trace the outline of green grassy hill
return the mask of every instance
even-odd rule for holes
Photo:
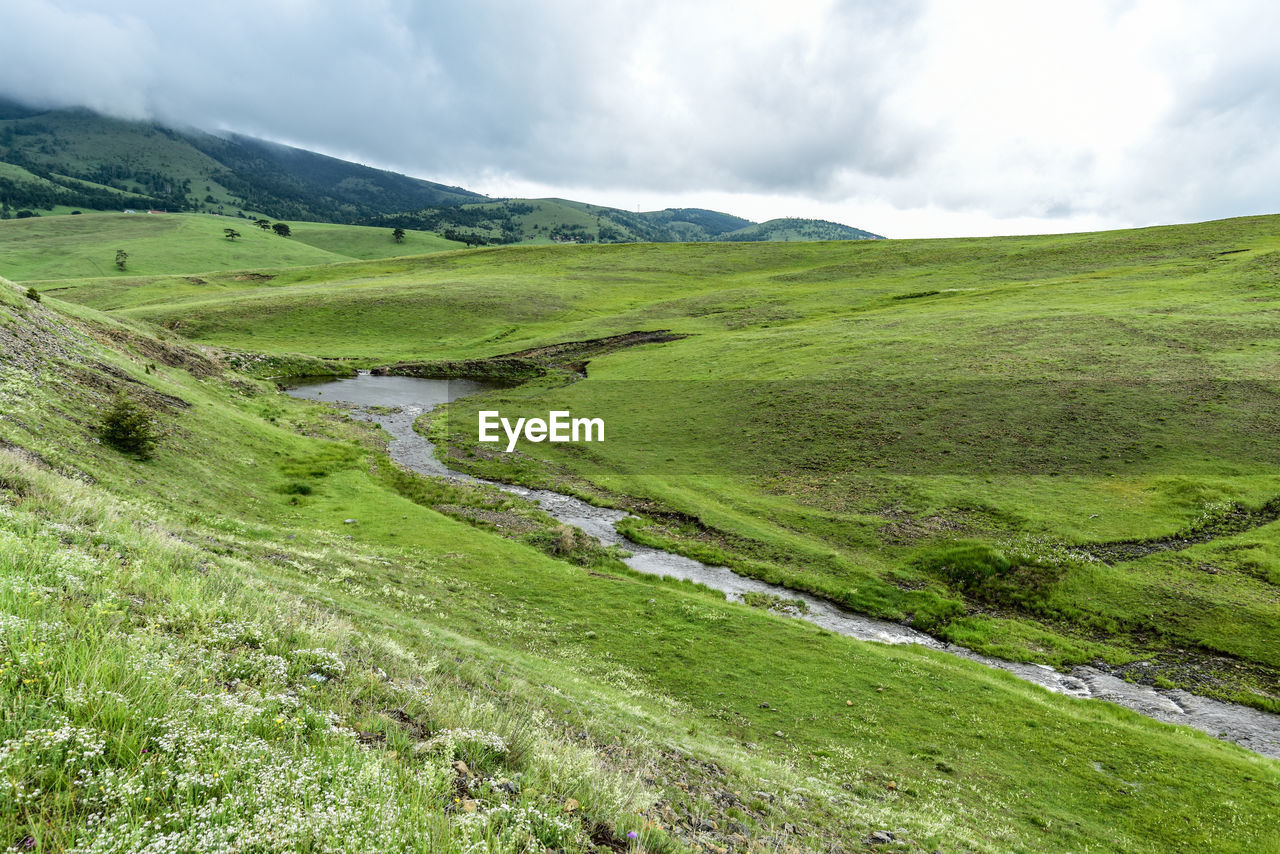
[[[97,276],[128,277],[235,269],[302,266],[353,260],[427,253],[459,248],[463,245],[425,232],[407,231],[403,242],[396,244],[390,229],[301,222],[291,223],[292,237],[284,238],[240,218],[193,214],[100,213],[77,216],[43,217],[0,221],[0,256],[5,274],[13,280],[51,280]],[[116,250],[123,249],[129,254],[124,271],[115,267]],[[233,227],[242,236],[229,241],[223,232]]]
[[[60,214],[79,209],[121,209],[131,207],[148,208],[154,203],[153,199],[104,185],[72,179],[50,172],[45,178],[12,163],[0,163],[0,216],[5,218],[37,215],[40,210]]]
[[[402,241],[396,242],[390,228],[293,221],[291,238],[342,257],[342,259],[360,259],[365,260],[425,254],[463,248],[465,244],[428,232],[406,229]]]
[[[720,239],[739,241],[818,241],[874,239],[878,236],[831,221],[796,218],[779,218],[757,224],[753,223],[723,234]]]
[[[757,225],[739,217],[695,208],[637,213],[560,199],[490,201],[480,194],[351,163],[312,152],[233,134],[214,135],[191,129],[174,129],[156,123],[112,119],[84,109],[57,110],[37,109],[0,99],[0,219],[22,213],[70,213],[72,209],[110,211],[133,208],[347,224],[437,232],[474,243],[661,242],[721,240],[872,239],[871,232],[816,220],[791,220],[781,228],[772,223]]]
[[[270,216],[277,219],[348,222],[395,211],[481,200],[479,194],[351,163],[315,153],[237,135],[216,136],[193,129],[176,130],[156,123],[113,119],[83,109],[34,110],[8,102],[0,105],[0,160],[25,172],[15,176],[0,174],[0,199],[11,208],[48,208],[52,203],[98,209],[137,207],[233,214],[239,211]],[[126,203],[118,205],[113,195],[130,194]],[[107,187],[95,194],[84,182]]]
[[[698,209],[671,209],[637,213],[557,198],[504,200],[390,215],[379,218],[380,223],[435,231],[474,243],[541,245],[564,243],[706,242],[723,241],[848,240],[881,239],[878,235],[836,223],[806,219],[781,219],[759,224],[726,214]]]
[[[214,275],[197,285],[178,278],[68,281],[58,293],[70,300],[175,329],[199,342],[277,353],[301,352],[363,363],[484,357],[640,329],[669,329],[686,339],[596,358],[585,380],[563,386],[550,380],[456,406],[464,424],[474,407],[495,403],[527,412],[567,409],[605,418],[614,440],[593,449],[528,444],[513,458],[477,447],[471,434],[450,435],[460,465],[513,481],[553,482],[633,507],[647,517],[631,534],[880,616],[907,620],[941,637],[1001,656],[1060,665],[1101,661],[1135,678],[1280,710],[1280,616],[1274,607],[1280,568],[1274,402],[1277,217],[1096,234],[989,239],[886,242],[519,247],[270,272],[262,281]]]
[[[388,464],[381,435],[333,408],[294,401],[131,314],[192,318],[197,336],[286,338],[285,305],[335,327],[380,326],[385,354],[485,353],[583,328],[632,325],[638,310],[702,335],[592,362],[606,377],[651,362],[657,377],[683,352],[687,371],[715,367],[711,354],[762,330],[771,305],[739,288],[826,267],[850,248],[806,247],[797,256],[781,246],[639,247],[489,251],[325,267],[282,275],[246,293],[252,279],[216,281],[212,299],[108,314],[47,296],[39,303],[0,280],[0,786],[0,832],[19,849],[133,851],[150,848],[363,851],[856,850],[873,830],[891,829],[906,850],[1270,850],[1280,843],[1272,817],[1280,808],[1277,763],[1189,730],[1162,725],[1110,705],[1047,694],[1008,675],[927,650],[863,644],[684,585],[634,574],[610,555],[575,544],[533,506],[489,490],[416,478]],[[141,461],[98,441],[100,415],[121,396],[150,416],[159,440],[152,457]],[[392,329],[385,302],[414,324],[450,305],[464,328],[412,344]],[[147,283],[108,281],[67,292],[88,301],[154,299],[164,280]],[[476,327],[509,317],[510,287],[523,287],[531,327],[466,342]],[[363,319],[328,313],[341,291],[363,298]],[[375,349],[373,334],[326,341],[329,349]],[[688,288],[700,277],[719,280],[720,290]],[[819,289],[797,287],[800,307]],[[745,497],[746,481],[723,498]]]

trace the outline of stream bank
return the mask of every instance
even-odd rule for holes
[[[435,456],[434,444],[413,429],[414,421],[437,406],[487,389],[483,383],[464,380],[438,380],[364,374],[356,377],[294,388],[287,393],[300,398],[354,404],[360,418],[380,424],[393,438],[388,451],[396,463],[421,474],[493,486],[536,503],[559,522],[580,528],[606,546],[616,545],[632,553],[624,562],[638,572],[693,581],[721,591],[736,602],[753,594],[803,601],[805,607],[793,615],[830,631],[863,641],[918,644],[996,668],[1061,694],[1107,701],[1160,721],[1194,727],[1214,737],[1234,743],[1268,757],[1280,759],[1280,716],[1241,705],[1205,698],[1180,690],[1131,683],[1090,666],[1078,666],[1064,673],[1048,666],[995,659],[935,638],[901,624],[847,612],[822,599],[737,574],[725,567],[714,566],[630,541],[616,530],[615,524],[628,516],[627,511],[598,507],[559,493],[483,480],[449,468]]]

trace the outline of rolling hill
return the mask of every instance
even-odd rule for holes
[[[238,134],[211,134],[195,129],[111,118],[83,109],[40,109],[0,100],[0,218],[91,210],[154,209],[317,222],[405,228],[433,232],[466,243],[651,242],[814,239],[834,240],[873,239],[876,234],[836,224],[804,219],[760,224],[714,211],[679,209],[639,213],[565,200],[491,200],[480,194]]]
[[[1280,580],[1273,431],[1271,377],[1277,217],[1256,217],[1213,223],[1079,235],[913,241],[510,247],[199,278],[67,279],[38,285],[65,300],[174,330],[201,344],[348,359],[354,365],[477,359],[638,330],[664,329],[687,337],[659,348],[634,348],[593,360],[586,378],[567,385],[532,383],[502,397],[504,408],[593,412],[607,419],[617,438],[585,454],[545,445],[498,458],[475,446],[475,434],[448,436],[461,464],[497,479],[565,483],[642,511],[632,535],[875,615],[897,619],[990,654],[1060,666],[1095,662],[1224,699],[1280,711],[1275,586]],[[457,406],[465,424],[478,400]]]
[[[194,129],[173,129],[157,123],[114,119],[83,109],[37,110],[10,103],[0,110],[0,158],[9,168],[0,177],[0,197],[11,209],[73,206],[92,209],[145,208],[222,213],[258,213],[281,219],[353,223],[367,217],[394,211],[482,200],[479,194],[360,165],[298,149],[234,134],[217,136]]]
[[[507,245],[512,244],[676,242],[748,242],[806,240],[854,240],[883,239],[876,235],[841,224],[809,219],[778,219],[759,224],[713,211],[686,208],[647,212],[633,212],[568,200],[551,198],[495,201],[384,216],[378,221],[384,224],[433,231],[470,243]]]
[[[243,373],[218,343],[377,360],[488,356],[615,331],[668,327],[688,337],[598,356],[576,382],[547,381],[495,392],[505,409],[563,400],[600,409],[615,437],[604,458],[523,452],[505,463],[455,440],[455,464],[640,497],[637,536],[664,539],[855,606],[902,612],[950,599],[962,610],[932,612],[954,630],[1036,659],[1084,652],[1135,662],[1166,649],[1190,672],[1203,643],[1249,674],[1274,650],[1275,523],[1128,560],[1089,564],[1045,548],[1047,612],[956,585],[943,564],[911,561],[965,538],[976,555],[1070,537],[1073,543],[1175,531],[1215,502],[1260,503],[1277,491],[1274,476],[1234,473],[1225,449],[1199,474],[1052,477],[864,471],[866,449],[812,429],[820,420],[861,391],[829,380],[870,375],[898,358],[923,381],[895,389],[910,408],[926,402],[949,367],[1024,377],[1107,366],[1263,378],[1274,364],[1274,218],[1140,232],[984,241],[510,247],[221,275],[68,280],[32,293],[0,279],[0,786],[0,829],[18,850],[526,851],[611,852],[943,851],[1275,851],[1280,778],[1276,762],[1188,728],[1165,725],[1104,702],[1075,700],[934,649],[863,643],[690,584],[640,574],[549,520],[536,504],[482,486],[420,477],[389,462],[385,434],[339,407],[298,401]],[[150,419],[156,443],[146,459],[106,442],[101,417],[121,400]],[[965,436],[1009,429],[1007,410],[974,409]],[[630,477],[601,477],[602,470],[644,453],[659,464]],[[764,441],[724,427],[751,407],[769,417],[746,422]],[[1221,410],[1256,415],[1263,398],[1213,401]],[[711,416],[708,445],[692,441],[688,424]],[[1161,452],[1186,463],[1194,449],[1173,444]]]
[[[702,208],[631,212],[563,199],[495,199],[264,142],[0,103],[0,396],[0,840],[14,851],[412,851],[592,854],[1127,851],[1280,851],[1280,564],[1280,215],[1083,234],[891,241],[832,222],[786,219],[758,223]],[[632,514],[617,524],[628,538],[777,586],[736,600],[704,585],[641,572],[529,494],[395,464],[387,431],[363,417],[394,410],[451,468],[495,481],[554,490]],[[297,400],[276,384],[358,369],[393,375],[503,380],[432,412]],[[519,419],[563,410],[607,422],[608,442],[485,444],[474,430],[480,409]],[[812,606],[876,616],[945,642],[919,646],[863,642],[794,616]],[[1152,687],[1158,710],[1072,696],[1073,666]],[[1169,723],[1210,698],[1249,707],[1267,743],[1235,740],[1222,712],[1203,730]],[[1059,673],[1067,692],[1054,694],[944,644]],[[290,237],[255,225],[259,213],[288,223]]]
[[[291,237],[285,238],[237,218],[207,214],[92,213],[75,216],[49,216],[0,221],[0,263],[9,278],[26,281],[106,276],[131,277],[164,274],[196,274],[208,271],[289,267],[422,254],[461,248],[465,245],[427,232],[406,230],[400,243],[394,239],[391,229],[311,222],[291,222]],[[116,251],[123,249],[128,256],[124,269],[115,267]],[[239,231],[240,237],[230,241],[225,234],[227,227]]]

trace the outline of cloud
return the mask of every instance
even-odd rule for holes
[[[1168,81],[1178,96],[1160,118],[1121,188],[1136,210],[1155,211],[1164,221],[1217,218],[1278,210],[1274,189],[1280,182],[1280,151],[1273,142],[1280,137],[1280,59],[1272,42],[1276,14],[1238,6],[1216,9],[1211,20],[1197,21],[1197,38],[1165,40],[1157,60],[1167,69]]]
[[[936,133],[946,141],[918,164],[910,179],[886,190],[903,206],[934,205],[953,211],[976,210],[1003,218],[1035,217],[1066,222],[1099,217],[1130,224],[1195,220],[1276,210],[1265,188],[1280,178],[1273,140],[1280,121],[1280,64],[1268,40],[1278,14],[1262,3],[1236,3],[1211,8],[1192,3],[1089,0],[1055,6],[986,0],[959,5],[938,3],[925,18],[925,64],[900,92],[934,116]]]
[[[0,0],[0,50],[7,63],[0,91],[10,96],[263,136],[450,183],[584,188],[642,196],[810,200],[814,209],[900,211],[908,232],[929,233],[929,222],[1036,223],[1047,229],[1099,222],[1136,224],[1265,211],[1280,168],[1272,141],[1280,127],[1280,66],[1266,38],[1276,13],[1258,1],[1208,9],[1186,2],[1084,0],[1057,5],[985,0],[962,4],[928,0],[900,4],[816,0],[683,3],[483,0],[452,5],[395,0],[360,3],[241,0],[195,5],[149,0]]]
[[[0,0],[0,54],[6,57],[6,69],[0,92],[41,104],[86,106],[131,119],[148,115],[147,90],[153,79],[148,56],[153,51],[147,26],[134,17],[123,17],[90,9],[72,10],[47,2],[22,3],[18,0]]]
[[[806,188],[820,193],[839,169],[889,174],[906,168],[919,141],[908,128],[886,126],[882,103],[892,95],[894,47],[912,23],[902,11],[885,15],[876,4],[803,3],[784,16],[772,2],[705,4],[483,2],[450,6],[387,2],[352,4],[230,2],[196,7],[162,2],[134,2],[122,16],[113,2],[7,2],[0,48],[28,73],[1,84],[13,94],[69,104],[85,102],[121,115],[147,114],[200,126],[215,125],[314,143],[413,168],[465,173],[501,167],[535,180],[562,181],[597,172],[656,187]]]

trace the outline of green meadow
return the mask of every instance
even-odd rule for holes
[[[212,270],[255,269],[261,267],[313,265],[360,259],[421,254],[457,248],[460,244],[427,232],[407,230],[403,242],[395,243],[391,229],[290,222],[291,237],[285,238],[256,227],[253,220],[205,214],[148,214],[144,211],[136,214],[91,212],[75,216],[45,216],[0,222],[0,255],[8,278],[21,281],[91,276],[124,278],[169,273],[194,274]],[[117,268],[114,260],[118,249],[124,249],[128,256],[124,271]],[[223,231],[229,227],[240,233],[240,238],[228,240]]]
[[[863,644],[693,586],[640,575],[512,496],[413,476],[387,463],[384,435],[333,407],[296,401],[231,368],[221,349],[348,359],[354,364],[476,359],[637,330],[667,329],[688,337],[592,357],[582,378],[550,360],[545,378],[457,403],[430,423],[455,465],[636,508],[632,535],[1013,658],[1147,664],[1141,676],[1274,709],[1280,543],[1264,509],[1280,488],[1249,425],[1269,425],[1280,219],[1260,218],[1129,232],[988,240],[518,247],[360,260],[275,258],[219,268],[194,253],[116,277],[14,261],[0,297],[0,778],[0,827],[9,844],[42,850],[220,849],[235,844],[254,850],[861,851],[870,832],[891,829],[903,851],[1262,851],[1279,849],[1280,772],[1272,759],[1102,703],[1053,695],[1001,673],[930,650]],[[559,407],[606,419],[609,440],[595,447],[522,444],[512,457],[478,444],[468,426],[479,406],[529,414]],[[137,460],[97,440],[99,414],[121,393],[148,411],[160,435],[153,458]],[[1192,543],[1124,560],[1094,546],[1190,533]],[[1067,413],[1018,391],[1038,384],[1074,394]],[[1008,455],[1008,436],[1042,439],[1053,455]],[[354,256],[363,234],[305,245]],[[1157,424],[1160,448],[1132,446]],[[1119,379],[1144,393],[1112,395]]]
[[[357,364],[484,357],[636,330],[668,329],[687,338],[597,356],[582,380],[550,379],[455,405],[452,424],[475,424],[474,410],[499,405],[524,415],[562,409],[606,419],[612,440],[598,446],[523,445],[514,457],[477,446],[469,428],[449,432],[454,459],[480,473],[531,483],[552,483],[641,511],[630,535],[884,617],[903,619],[946,639],[1001,656],[1059,665],[1101,661],[1139,678],[1277,710],[1280,544],[1266,506],[1280,494],[1273,440],[1277,255],[1276,218],[1261,217],[1122,232],[996,239],[744,245],[642,245],[489,249],[239,274],[39,283],[65,299],[179,331],[196,342],[261,351],[340,357]],[[1108,543],[1153,541],[1120,559]]]

